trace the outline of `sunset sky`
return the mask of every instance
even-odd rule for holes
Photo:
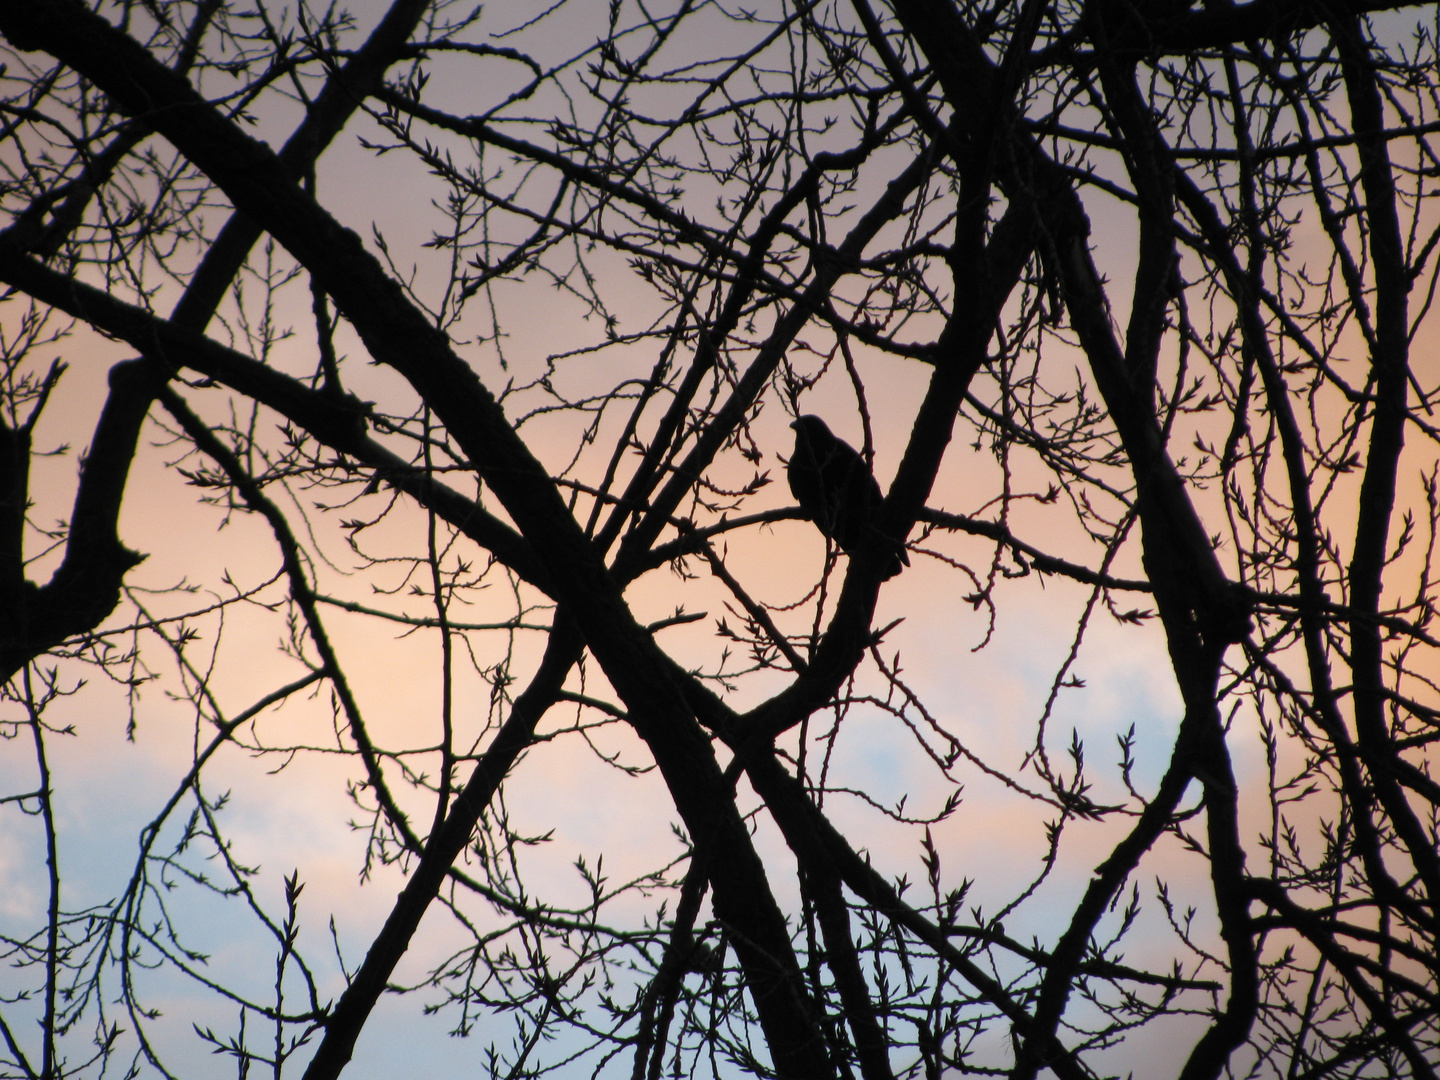
[[[883,586],[874,625],[892,624],[878,651],[965,752],[947,780],[918,742],[944,754],[941,737],[860,701],[848,713],[828,767],[831,783],[918,818],[936,814],[959,785],[959,809],[931,829],[948,889],[973,880],[965,906],[992,915],[1042,873],[1055,807],[999,781],[987,768],[1041,790],[1028,761],[1051,696],[1043,747],[1068,776],[1072,731],[1083,741],[1092,800],[1127,804],[1117,740],[1133,729],[1136,787],[1152,791],[1168,762],[1182,709],[1158,619],[1124,624],[1098,608],[1067,670],[1088,587],[1035,572],[997,582],[993,626],[970,578],[926,549],[986,577],[995,554],[992,541],[939,531],[910,550],[911,568]],[[285,874],[302,880],[300,946],[327,1001],[344,989],[327,921],[348,968],[356,967],[405,880],[396,866],[380,866],[361,884],[367,837],[348,789],[364,772],[333,724],[329,691],[311,689],[259,717],[206,768],[206,794],[230,793],[222,816],[236,862],[259,869],[253,893],[270,913],[283,911]],[[135,602],[162,618],[254,590],[251,599],[189,618],[187,655],[223,714],[232,718],[305,670],[284,648],[286,591],[273,534],[258,516],[206,504],[183,472],[203,466],[169,435],[155,410],[130,478],[120,537],[148,558],[126,578]],[[46,720],[75,734],[50,742],[67,910],[79,910],[116,896],[133,871],[138,839],[215,732],[181,693],[188,680],[153,632],[114,639],[142,642],[152,675],[128,702],[125,688],[95,669],[61,664],[61,683],[75,693],[51,706]],[[580,735],[574,705],[555,708],[541,731],[561,734],[530,749],[504,788],[504,808],[516,833],[550,838],[521,852],[538,901],[558,907],[587,901],[577,858],[618,882],[680,857],[679,818],[657,773],[626,774],[650,764],[645,745],[619,720]],[[320,200],[375,247],[379,236],[419,297],[434,300],[446,280],[448,253],[421,246],[443,222],[444,183],[402,152],[378,156],[360,144],[383,134],[362,116],[335,142],[316,178]],[[309,516],[317,592],[395,614],[433,618],[428,578],[398,560],[424,553],[426,518],[406,503],[373,528],[351,532],[344,522],[379,517],[392,493],[297,488],[291,493]],[[376,742],[433,774],[441,700],[439,633],[320,605]],[[132,352],[83,329],[39,353],[71,365],[36,433],[36,447],[69,451],[38,459],[30,480],[37,522],[65,520],[111,365]],[[460,352],[496,393],[541,378],[549,359],[595,343],[604,335],[579,301],[535,278],[500,291],[508,327],[503,355],[469,340],[485,328],[478,312],[450,330]],[[372,1078],[473,1071],[487,1041],[510,1038],[509,1019],[480,1017],[469,1039],[444,1039],[456,1014],[421,1015],[434,991],[385,999],[346,1076]],[[824,538],[809,521],[787,520],[730,533],[726,566],[775,616],[793,634],[809,629]],[[685,668],[714,670],[725,644],[716,623],[739,624],[734,602],[701,558],[688,561],[688,577],[663,566],[634,583],[626,596],[642,624],[686,611],[706,618],[661,630],[657,639]],[[265,996],[274,981],[274,946],[236,898],[222,902],[187,886],[170,895],[183,938],[209,957],[202,970]],[[1130,882],[1148,903],[1124,950],[1127,963],[1164,969],[1181,950],[1154,895],[1163,880],[1178,910],[1197,904],[1197,940],[1214,942],[1206,863],[1169,837],[1147,855]],[[1104,821],[1069,820],[1054,870],[1003,926],[1011,939],[1048,945],[1060,934],[1095,867],[1134,819],[1118,815]],[[166,1015],[153,1027],[179,1076],[228,1075],[190,1025],[233,1031],[237,1008],[170,970],[150,974],[146,999]],[[931,369],[857,348],[881,488],[889,486]],[[537,629],[472,631],[457,663],[456,726],[462,741],[488,739],[492,691],[473,669],[508,662],[517,692],[532,673],[545,639]],[[9,934],[43,923],[47,896],[40,825],[13,802],[0,808],[0,919]],[[1049,498],[1050,473],[1017,449],[1011,481],[1037,497],[1013,503],[1010,525],[1022,540],[1095,568],[1104,550],[1084,536],[1065,490]],[[895,824],[854,794],[831,792],[824,809],[884,873],[926,888],[919,827]],[[992,448],[960,422],[929,506],[986,520],[995,516],[1002,475]],[[770,477],[743,513],[794,505],[785,477],[790,418],[773,388],[751,430],[763,455],[752,463],[731,452],[710,475],[727,486]],[[1125,326],[1137,227],[1117,201],[1095,194],[1090,209],[1097,262],[1110,279],[1116,325]],[[1250,841],[1269,823],[1266,751],[1253,710],[1243,704],[1231,719],[1230,744]],[[458,622],[549,624],[545,598],[494,573],[449,613]],[[523,72],[497,61],[478,66],[434,62],[434,93],[458,113],[502,100]],[[564,359],[553,379],[574,395],[648,373],[656,344],[652,341]],[[1121,1073],[1141,1061],[1162,1076],[1187,1055],[1203,1017],[1158,1022],[1110,1057]],[[345,325],[337,341],[349,390],[405,414],[414,396],[393,371],[373,364]],[[302,277],[281,291],[274,312],[296,332],[267,358],[283,370],[306,375],[316,367],[309,293]],[[662,308],[623,257],[597,254],[623,332],[642,329]],[[467,939],[439,907],[431,909],[396,979],[413,984]],[[842,370],[800,399],[854,446],[864,437],[854,394]],[[493,38],[559,56],[579,52],[604,31],[605,4],[580,4],[563,23],[571,38]],[[558,473],[575,453],[577,420],[538,414],[520,428],[533,451]],[[793,859],[764,811],[750,819],[782,904],[796,911]],[[35,756],[24,732],[0,745],[0,794],[34,785]],[[1090,387],[1080,352],[1052,338],[1039,362],[1058,384]],[[1403,496],[1419,507],[1435,444],[1415,440],[1402,460]],[[185,396],[208,421],[246,426],[227,391],[195,386]],[[624,416],[615,409],[574,474],[598,478]],[[253,131],[278,146],[298,114],[267,97]],[[782,673],[741,678],[728,701],[748,708],[786,684]],[[1416,333],[1416,371],[1429,386],[1440,376],[1433,317]],[[1224,441],[1225,410],[1175,437],[1178,455],[1199,436]],[[546,403],[546,389],[531,385],[505,400],[512,421]],[[403,805],[424,833],[434,805],[396,778]],[[616,701],[594,662],[568,688]],[[1210,533],[1227,533],[1219,492],[1197,496]],[[1134,536],[1109,568],[1118,577],[1141,576]],[[606,917],[636,924],[655,910],[627,896]],[[805,753],[819,754],[834,713],[815,714]],[[233,304],[210,334],[244,342]],[[175,845],[190,811],[188,803],[168,821],[159,846]],[[1341,549],[1354,522],[1342,508],[1326,521]],[[1354,506],[1357,477],[1339,481],[1331,497],[1338,507]],[[496,3],[479,25],[495,34],[515,12]],[[363,31],[382,8],[378,0],[350,4]],[[446,558],[483,564],[484,555],[463,539]],[[13,334],[22,300],[0,303],[0,324]],[[59,560],[58,550],[32,564],[31,578],[43,581]],[[262,410],[253,421],[273,447],[276,419]],[[872,664],[856,695],[885,693]],[[797,345],[791,362],[812,371],[817,359]],[[178,294],[172,282],[153,301],[164,312]],[[1117,607],[1151,608],[1141,595],[1118,598]],[[24,715],[9,701],[0,715],[14,726]],[[189,859],[223,878],[218,860]],[[1307,220],[1297,230],[1297,251],[1309,244]],[[138,617],[133,605],[106,626]],[[478,69],[495,83],[466,83]]]

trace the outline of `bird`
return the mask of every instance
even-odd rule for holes
[[[796,440],[787,471],[791,491],[807,518],[849,555],[854,555],[867,535],[875,530],[875,523],[883,498],[878,484],[860,453],[833,434],[823,419],[814,415],[802,415],[789,425],[796,431]],[[882,579],[894,577],[909,560],[902,544],[893,542],[894,550]]]

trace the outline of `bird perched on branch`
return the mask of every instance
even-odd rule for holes
[[[836,542],[846,553],[853,556],[867,534],[875,531],[875,523],[883,498],[879,487],[864,459],[854,448],[834,435],[822,419],[814,415],[803,415],[789,425],[796,431],[796,442],[788,467],[789,486],[800,507],[825,535]],[[892,541],[893,553],[884,573],[885,579],[895,576],[909,561],[902,544]]]

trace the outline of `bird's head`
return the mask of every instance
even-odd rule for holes
[[[803,439],[818,449],[827,446],[835,441],[835,437],[821,417],[811,414],[806,414],[799,417],[789,425],[797,434],[797,441]]]

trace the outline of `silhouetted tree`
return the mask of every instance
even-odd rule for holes
[[[475,1042],[475,1069],[497,1075],[1094,1076],[1139,1065],[1125,1045],[1168,1046],[1177,1076],[1434,1076],[1440,1059],[1440,789],[1429,767],[1440,726],[1436,591],[1435,251],[1440,227],[1436,10],[1368,0],[1253,0],[1249,4],[970,2],[491,4],[396,0],[382,13],[211,0],[0,0],[3,396],[0,442],[0,654],[5,682],[5,831],[39,837],[29,896],[4,914],[0,1052],[5,1077],[172,1073],[184,1039],[273,1074],[340,1075],[384,992],[412,992]],[[220,765],[249,755],[290,784],[337,783],[366,842],[358,869],[404,886],[362,959],[315,945],[305,868],[283,878],[234,836]],[[95,736],[68,704],[83,682],[143,740],[168,738],[150,710],[184,704],[194,725],[188,765],[167,791],[135,779],[126,802],[153,806],[131,862],[106,895],[74,891],[58,745]],[[561,751],[588,747],[677,838],[622,882],[580,857],[581,899],[528,862],[573,819],[533,827],[512,817],[505,794]],[[962,702],[902,663],[917,650],[963,662],[1044,586],[1048,608],[1074,614],[1040,705],[984,721],[1026,750],[998,760]],[[1113,768],[1062,720],[1096,641],[1111,657],[1163,643],[1178,704],[1153,706],[1137,735],[1127,685],[1102,664],[1083,701],[1120,734]],[[864,535],[774,482],[798,416],[823,415],[864,471],[835,482],[864,507]],[[126,533],[173,496],[175,477],[234,528],[262,521],[273,544],[231,557],[193,515],[174,518],[185,547],[142,563]],[[931,771],[899,804],[850,752],[875,725]],[[207,901],[248,920],[275,950],[214,953]],[[156,1007],[177,978],[237,1019],[226,1031]],[[434,651],[429,675],[356,644],[378,624]],[[427,912],[450,950],[418,976],[397,973]],[[72,492],[47,458],[92,416]],[[945,818],[992,841],[993,863],[947,852]],[[1011,856],[1027,829],[1040,861],[1017,879]],[[402,679],[409,715],[393,719],[379,688]],[[953,611],[948,643],[925,611]]]

